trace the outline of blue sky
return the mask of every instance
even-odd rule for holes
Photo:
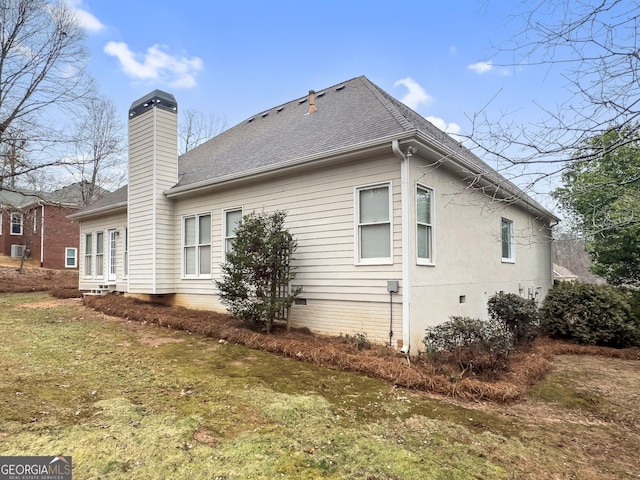
[[[261,111],[307,94],[310,89],[322,89],[362,74],[444,130],[454,133],[468,133],[471,127],[469,118],[481,111],[496,119],[508,113],[517,122],[536,122],[542,115],[537,103],[548,105],[562,98],[564,82],[557,72],[525,67],[499,66],[512,61],[506,54],[495,57],[495,47],[509,45],[524,18],[516,12],[517,2],[480,0],[419,1],[413,0],[326,1],[322,2],[237,0],[233,1],[161,0],[146,2],[115,0],[66,0],[74,7],[87,32],[87,38],[92,57],[90,68],[103,93],[115,101],[123,119],[131,102],[156,88],[175,94],[180,109],[192,108],[225,119],[229,127]]]

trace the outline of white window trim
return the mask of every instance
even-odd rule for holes
[[[12,212],[10,215],[9,219],[9,223],[10,235],[18,236],[22,236],[23,235],[24,227],[24,213]],[[13,216],[16,215],[20,215],[20,232],[18,233],[14,233],[13,230]]]
[[[93,264],[93,278],[99,279],[103,279],[106,277],[105,272],[107,266],[106,263],[106,249],[105,247],[107,235],[104,231],[95,231],[94,234],[94,238],[93,245],[94,249],[93,256],[94,259]],[[98,254],[98,234],[101,234],[102,238],[102,252]],[[99,263],[98,256],[102,257],[101,258],[102,268],[102,274],[100,275],[97,274],[97,268]]]
[[[127,226],[123,228],[124,233],[123,244],[123,279],[129,279],[129,230]]]
[[[221,255],[222,263],[226,262],[226,256],[227,250],[226,248],[227,240],[236,238],[237,235],[229,236],[227,230],[227,215],[228,213],[240,211],[241,217],[244,216],[244,211],[242,206],[238,206],[240,207],[235,207],[224,209],[222,213],[222,223],[223,235],[222,242]]]
[[[436,266],[436,260],[435,227],[436,222],[435,215],[435,189],[426,185],[417,182],[414,191],[415,199],[414,203],[415,207],[415,239],[416,243],[415,246],[416,264],[426,266]],[[430,258],[422,258],[418,256],[418,232],[417,209],[417,190],[420,189],[429,191],[431,199],[430,206],[431,210],[430,214],[431,222],[430,226],[431,238],[430,237],[431,245]]]
[[[201,212],[201,213],[186,215],[182,216],[181,225],[181,279],[212,279],[212,273],[206,274],[200,274],[199,249],[206,244],[199,244],[199,218],[203,216],[210,216],[210,243],[208,244],[210,248],[210,271],[213,272],[213,257],[211,254],[213,245],[213,231],[212,212]],[[185,255],[185,220],[189,218],[194,218],[196,229],[195,236],[196,244],[194,246],[196,250],[195,262],[196,262],[196,274],[186,274]]]
[[[500,241],[501,259],[502,263],[516,264],[515,233],[515,222],[513,219],[503,216],[500,220]],[[502,224],[504,220],[510,222],[510,237],[509,241],[511,257],[502,257]]]
[[[78,262],[78,249],[75,247],[65,247],[65,268],[77,268]],[[68,265],[67,262],[68,257],[69,259],[68,252],[70,250],[74,251],[74,264],[72,265]]]
[[[394,226],[393,221],[394,217],[393,204],[393,185],[390,180],[381,182],[357,186],[354,189],[354,265],[393,265],[394,245],[393,238]],[[390,248],[389,257],[365,258],[361,258],[360,249],[360,225],[359,221],[360,215],[359,191],[377,188],[388,187],[389,214]]]
[[[94,268],[94,244],[93,231],[88,233],[84,233],[83,240],[82,248],[83,258],[82,273],[83,277],[88,279],[93,278]],[[87,243],[87,237],[91,237],[91,245],[92,249],[90,253],[87,253],[86,249]],[[90,271],[91,272],[87,273],[86,268],[87,258],[91,259],[91,266]]]

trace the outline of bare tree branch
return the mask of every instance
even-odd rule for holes
[[[54,117],[92,92],[92,82],[86,72],[85,67],[88,57],[84,42],[84,33],[76,20],[74,13],[63,3],[51,3],[44,0],[3,0],[0,4],[0,145],[4,149],[35,143],[58,143],[63,138]],[[29,171],[49,163],[45,161],[38,166],[36,158],[32,157],[26,170],[17,169],[9,172],[13,179],[22,172]]]
[[[179,153],[183,154],[225,130],[227,126],[227,121],[212,114],[208,116],[199,111],[192,109],[187,109],[181,113],[180,125],[178,134],[179,138]]]

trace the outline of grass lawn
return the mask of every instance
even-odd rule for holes
[[[579,356],[557,356],[554,372],[532,390],[528,398],[515,404],[463,403],[396,388],[387,383],[354,374],[330,370],[184,332],[109,317],[82,307],[78,300],[56,300],[43,293],[0,294],[0,451],[2,455],[73,455],[74,479],[358,479],[640,479],[640,434],[640,365],[638,361]]]

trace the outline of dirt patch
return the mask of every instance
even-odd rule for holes
[[[172,343],[179,343],[184,342],[184,339],[171,338],[167,337],[159,337],[147,335],[140,338],[139,342],[144,345],[151,346],[158,346],[167,344]]]
[[[81,304],[81,299],[77,298],[68,298],[64,299],[53,299],[21,304],[19,308],[31,308],[44,309],[55,308],[63,306],[77,306]]]
[[[194,437],[198,442],[206,444],[210,446],[214,446],[219,443],[219,439],[211,434],[211,432],[204,430],[199,430],[195,433]]]

